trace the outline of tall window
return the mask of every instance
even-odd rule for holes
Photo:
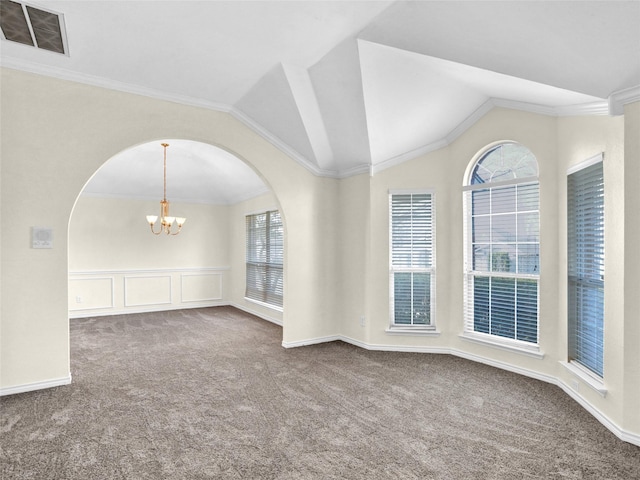
[[[267,212],[246,216],[246,297],[254,300],[278,307],[282,307],[283,303],[283,227],[279,211],[267,211]]]
[[[603,377],[604,286],[604,181],[602,156],[598,155],[577,168],[569,172],[567,179],[568,223],[568,310],[569,332],[569,353],[570,359],[580,364],[599,376]]]
[[[482,334],[476,338],[500,339],[516,345],[538,344],[539,224],[539,199],[538,166],[534,155],[525,147],[516,143],[502,143],[487,150],[472,166],[464,191],[465,223],[465,333]]]
[[[434,250],[435,243],[433,226],[434,222],[433,193],[423,191],[414,193],[390,193],[390,240],[391,246],[390,265],[391,307],[392,325],[401,326],[433,326],[434,314],[433,294],[435,289]]]

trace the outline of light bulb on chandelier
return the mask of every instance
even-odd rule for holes
[[[160,230],[156,232],[154,229],[155,224],[158,219],[158,215],[147,215],[146,218],[150,226],[151,232],[155,235],[159,235],[163,232],[168,235],[176,235],[180,233],[182,227],[186,220],[184,217],[175,217],[169,215],[169,203],[166,197],[166,150],[169,144],[165,143],[161,144],[164,149],[164,191],[163,200],[159,203],[161,204],[160,217]],[[177,229],[175,232],[171,230],[175,222]]]

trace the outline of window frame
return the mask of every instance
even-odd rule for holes
[[[464,253],[463,276],[464,281],[463,292],[463,331],[460,337],[467,340],[539,358],[545,356],[540,350],[540,197],[539,166],[533,152],[525,146],[513,141],[501,141],[488,145],[476,154],[468,165],[463,184],[463,245]],[[516,215],[516,222],[520,213],[537,213],[537,242],[521,242],[517,239],[513,242],[516,247],[530,243],[538,246],[537,273],[525,273],[493,270],[492,257],[486,271],[474,269],[474,258],[473,191],[488,190],[491,197],[496,190],[507,189],[514,185],[516,202],[518,198],[518,185],[522,188],[528,185],[536,185],[537,209],[519,211],[517,203],[513,210],[501,212],[507,215]],[[487,333],[476,330],[475,307],[475,284],[478,277],[489,277],[489,284],[499,278],[514,279],[513,309],[518,308],[518,280],[535,280],[536,290],[535,298],[536,338],[535,343],[517,339],[517,323],[514,318],[514,335],[510,337]],[[505,145],[516,145],[527,149],[535,161],[536,174],[504,180],[473,183],[473,176],[477,166],[499,147]],[[491,217],[491,223],[496,213],[491,206],[487,217]],[[497,242],[492,239],[487,243],[490,251]],[[493,237],[493,226],[489,226],[488,231]],[[529,294],[527,299],[532,299]]]
[[[389,325],[386,332],[392,334],[440,335],[436,327],[436,202],[435,189],[392,189],[388,190],[389,240]],[[393,241],[394,234],[393,229],[393,197],[402,195],[428,195],[431,215],[428,227],[428,234],[431,238],[430,247],[430,266],[402,266],[394,265],[393,256],[394,256]],[[395,312],[395,273],[427,273],[429,277],[429,323],[396,323]]]
[[[246,214],[245,219],[245,300],[282,312],[284,299],[284,227],[280,211],[274,208],[268,210]],[[274,289],[259,289],[250,284],[250,271],[255,268],[265,268],[265,275],[269,276],[272,270],[279,272],[279,281],[273,285],[281,284],[281,295]],[[261,233],[251,222],[260,215],[265,215],[264,242],[263,248],[267,251],[265,261],[254,258],[250,258],[257,246],[249,242],[255,237],[252,233]],[[275,213],[279,217],[281,241],[275,244],[277,250],[275,256],[280,258],[282,262],[270,261],[271,250],[273,245],[271,241],[271,229],[272,217]],[[272,303],[275,297],[277,303]]]
[[[604,311],[605,305],[604,291],[606,274],[605,269],[605,240],[606,236],[605,225],[605,199],[604,154],[600,153],[566,170],[567,172],[567,316],[567,368],[585,381],[597,391],[602,394],[607,394],[604,385],[604,351],[605,343],[604,339],[605,321]],[[578,240],[577,235],[572,234],[572,215],[571,208],[573,204],[571,196],[570,182],[574,174],[581,172],[598,164],[601,169],[598,188],[601,189],[601,202],[596,208],[601,208],[601,215],[597,218],[590,218],[590,232],[593,228],[592,223],[595,219],[602,228],[601,242],[596,245],[589,243],[580,243],[572,247],[572,237]],[[601,329],[601,337],[597,346],[597,358],[582,358],[582,349],[575,345],[579,336],[576,331],[578,322],[583,320],[578,318],[578,309],[577,305],[572,305],[572,298],[576,298],[572,291],[572,278],[577,290],[581,286],[581,293],[586,287],[596,288],[596,284],[602,292],[601,301],[597,306],[601,315],[597,320],[599,322],[595,329]],[[596,281],[585,276],[573,279],[576,275],[572,275],[572,262],[582,264],[575,268],[586,267],[580,259],[572,257],[572,251],[592,252],[594,248],[600,248],[602,252],[600,279]],[[583,193],[586,188],[583,183],[579,188]],[[594,265],[593,259],[587,259],[593,261],[587,266],[591,269]],[[572,310],[574,306],[576,315],[572,317]],[[588,235],[593,239],[594,235]],[[584,248],[589,245],[589,249]],[[580,207],[584,207],[583,203]]]

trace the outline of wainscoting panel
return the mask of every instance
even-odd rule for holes
[[[222,300],[222,273],[211,273],[203,274],[191,273],[191,274],[181,274],[181,287],[182,297],[181,301],[184,303],[189,302],[218,301]]]
[[[114,306],[114,277],[88,277],[71,280],[69,282],[69,310],[72,311],[102,309],[112,309]]]
[[[96,271],[69,272],[69,294],[68,301],[70,318],[146,312],[224,305],[228,304],[226,283],[228,279],[228,267],[143,270]]]
[[[125,307],[134,307],[171,304],[172,290],[171,279],[171,275],[155,275],[153,276],[125,276],[124,281]]]

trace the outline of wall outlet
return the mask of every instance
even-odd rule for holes
[[[571,388],[577,392],[579,391],[579,389],[580,385],[578,381],[574,379],[573,378],[570,382]]]
[[[362,326],[363,328],[366,324],[365,316],[363,315],[361,315],[359,320],[361,328]]]
[[[76,303],[81,304],[79,303],[83,303],[83,298],[80,296],[76,296]]]

